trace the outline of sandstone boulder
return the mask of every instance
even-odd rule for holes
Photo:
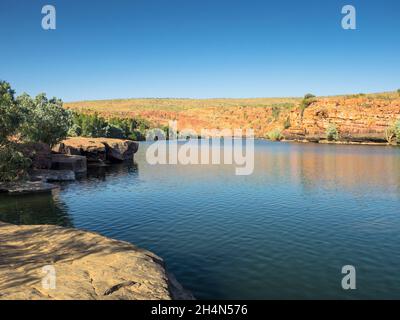
[[[82,174],[86,173],[87,169],[87,161],[86,157],[77,155],[54,154],[52,156],[52,169],[55,170],[67,170],[72,171],[77,174]]]
[[[54,226],[18,226],[0,223],[0,299],[13,299],[102,300],[124,299],[129,300],[150,300],[193,299],[192,295],[184,290],[166,271],[162,259],[150,252],[128,243],[109,239],[94,233]]]
[[[85,138],[78,137],[74,138],[69,138],[64,140],[53,148],[53,151],[59,153],[70,155],[75,155],[82,156],[86,157],[88,162],[105,161],[106,159],[106,148],[104,144],[96,139],[92,138]]]
[[[107,160],[112,161],[121,161],[132,160],[134,156],[138,149],[138,143],[133,141],[127,140],[114,141],[113,139],[111,139],[107,140],[101,142],[106,146]]]
[[[78,155],[85,156],[88,162],[120,161],[132,160],[138,149],[138,143],[134,141],[117,139],[101,138],[91,138],[75,137],[73,138],[69,138],[63,141],[58,145],[53,148],[54,152],[71,155]]]

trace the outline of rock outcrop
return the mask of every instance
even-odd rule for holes
[[[77,174],[82,174],[86,173],[87,169],[87,158],[83,156],[76,155],[54,154],[52,156],[52,169],[55,170],[67,170],[72,171]]]
[[[383,99],[363,97],[351,98],[340,97],[342,98],[323,98],[319,99],[304,110],[303,116],[298,108],[291,110],[289,114],[290,128],[286,129],[283,133],[286,139],[293,140],[291,139],[301,140],[318,141],[322,139],[326,139],[326,131],[329,125],[333,125],[337,128],[340,141],[359,142],[386,142],[385,135],[385,130],[390,126],[400,119],[400,99]]]
[[[130,140],[126,140],[103,138],[89,138],[77,137],[75,138],[68,138],[53,148],[54,152],[70,155],[76,155],[85,156],[88,162],[123,161],[128,160],[132,160],[138,149],[138,143]]]
[[[88,300],[128,299],[136,300],[193,299],[192,295],[183,289],[175,279],[166,272],[162,259],[150,252],[128,243],[109,239],[94,233],[73,229],[68,229],[56,226],[18,226],[0,223],[0,299],[57,299],[76,300],[83,299]]]

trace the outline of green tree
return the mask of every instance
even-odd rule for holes
[[[0,182],[11,182],[26,178],[27,176],[27,171],[31,163],[30,159],[26,158],[21,152],[16,150],[14,144],[8,144],[6,145],[0,146]]]
[[[17,103],[23,107],[26,111],[27,118],[21,130],[22,137],[28,141],[45,143],[51,146],[53,146],[67,137],[68,132],[72,124],[72,119],[71,112],[62,107],[62,101],[56,98],[48,99],[45,94],[40,94],[34,99],[30,98],[27,94],[25,94],[17,98]]]
[[[11,88],[10,84],[4,81],[0,81],[0,145],[8,144],[8,138],[16,133],[20,126],[23,119],[23,112],[18,106],[15,100],[15,92]]]
[[[313,103],[317,101],[315,95],[311,94],[306,94],[300,104],[301,119],[302,117],[303,119],[304,112],[306,108],[307,108]]]

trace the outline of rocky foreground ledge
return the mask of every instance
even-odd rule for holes
[[[23,299],[112,300],[116,299],[133,300],[152,300],[193,299],[192,295],[183,288],[165,268],[162,259],[150,252],[128,243],[109,239],[97,234],[74,229],[68,229],[56,226],[16,226],[0,222],[0,299]],[[56,273],[55,289],[52,289],[42,283],[43,279],[47,275],[45,266],[53,266]]]

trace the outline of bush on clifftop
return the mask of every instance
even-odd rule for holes
[[[305,109],[309,107],[310,105],[316,101],[316,99],[315,95],[311,94],[306,94],[300,104],[301,119],[302,118],[303,118],[304,113]]]

